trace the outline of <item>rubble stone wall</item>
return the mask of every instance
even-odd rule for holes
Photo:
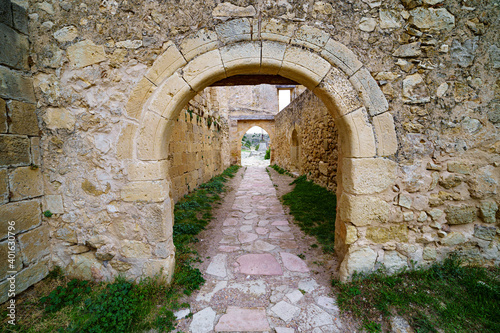
[[[27,8],[14,1],[2,1],[0,5],[0,209],[0,304],[8,299],[9,292],[13,289],[19,293],[48,275],[50,250],[49,238],[50,228],[46,219],[42,219],[42,208],[57,212],[59,205],[58,198],[50,196],[44,198],[42,155],[40,151],[40,130],[29,60],[30,50]],[[15,275],[15,280],[6,279]],[[11,288],[11,281],[15,288]]]
[[[275,116],[275,131],[274,160],[276,164],[288,170],[306,175],[308,179],[333,192],[337,190],[337,164],[339,155],[338,148],[338,135],[335,122],[323,102],[310,91],[306,90]]]
[[[207,85],[228,76],[243,74],[278,74],[309,87],[324,103],[335,119],[340,141],[337,184],[339,197],[336,248],[341,260],[340,275],[345,280],[355,271],[369,271],[382,264],[393,270],[410,265],[411,260],[425,265],[458,250],[467,258],[485,264],[499,263],[498,213],[500,170],[500,105],[500,60],[499,7],[496,1],[365,0],[343,1],[178,1],[93,1],[15,0],[29,8],[29,54],[21,67],[16,67],[9,52],[21,53],[19,47],[1,48],[0,97],[36,105],[41,132],[43,192],[60,212],[45,221],[49,229],[51,263],[64,267],[68,273],[83,278],[108,279],[120,273],[132,279],[162,271],[171,277],[175,251],[172,241],[172,181],[168,175],[169,140],[177,117],[190,100]],[[34,147],[30,135],[20,134],[19,151]],[[7,40],[22,43],[23,31],[14,27]],[[18,93],[31,86],[31,74],[36,97],[26,99]],[[25,152],[21,168],[0,170],[9,174],[31,164]],[[30,185],[28,193],[36,193],[36,185]],[[0,136],[10,141],[13,133]],[[30,179],[19,171],[20,179]]]

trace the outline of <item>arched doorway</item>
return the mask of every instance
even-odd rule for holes
[[[269,162],[270,156],[266,159],[266,152],[268,148],[270,148],[271,143],[269,134],[261,127],[257,126],[253,126],[245,132],[240,141],[241,143],[241,166],[268,166]]]
[[[169,194],[170,182],[164,162],[174,120],[187,102],[198,92],[217,81],[236,75],[279,75],[304,85],[315,93],[325,104],[337,123],[340,135],[340,149],[339,168],[342,174],[337,193],[341,203],[338,209],[346,208],[337,220],[335,248],[342,262],[340,274],[342,278],[347,278],[356,270],[371,270],[376,261],[376,252],[381,246],[362,238],[366,225],[363,215],[356,210],[366,202],[373,203],[385,202],[380,194],[388,189],[395,181],[396,163],[387,158],[396,152],[397,142],[392,115],[388,112],[388,104],[376,82],[351,51],[324,32],[314,27],[270,20],[253,27],[248,19],[236,19],[221,23],[214,30],[202,29],[177,44],[171,43],[136,87],[129,100],[127,111],[129,116],[137,120],[137,126],[125,126],[120,139],[120,146],[129,150],[130,162],[135,168],[145,170],[139,180],[131,178],[122,190],[145,194],[145,200],[162,205],[162,238],[171,243],[172,227],[172,206]],[[168,274],[173,268],[173,254],[167,259],[150,258],[149,261],[159,260]],[[388,215],[388,208],[381,215]]]

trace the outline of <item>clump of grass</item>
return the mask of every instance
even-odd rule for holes
[[[338,295],[338,303],[342,311],[349,312],[358,318],[362,320],[366,329],[375,332],[376,327],[380,328],[380,317],[384,321],[388,321],[389,316],[395,312],[405,317],[416,332],[500,332],[500,267],[485,268],[481,267],[463,266],[455,255],[440,263],[436,263],[428,268],[420,268],[390,276],[381,271],[365,276],[356,276],[352,282],[346,283],[333,282],[332,284]]]
[[[172,282],[169,286],[160,276],[143,278],[138,284],[119,277],[110,283],[95,283],[90,281],[68,280],[58,266],[51,271],[45,280],[34,286],[33,290],[22,299],[17,305],[18,322],[16,326],[8,325],[5,310],[1,312],[0,331],[27,332],[88,332],[92,333],[111,332],[136,332],[154,329],[160,332],[168,332],[175,329],[175,317],[172,311],[190,305],[182,302],[183,297],[198,289],[205,281],[200,271],[191,265],[199,260],[195,251],[190,248],[191,244],[197,241],[196,235],[208,224],[212,217],[212,205],[220,200],[220,194],[225,191],[224,183],[238,171],[239,166],[232,166],[182,199],[175,205],[174,214],[173,241],[176,247],[176,265]]]
[[[316,237],[324,252],[331,253],[334,251],[334,238],[336,211],[336,198],[335,194],[322,187],[307,180],[305,176],[300,176],[290,184],[295,184],[295,188],[290,192],[283,196],[284,203],[290,207],[290,212],[298,223],[299,227],[307,234]]]
[[[283,174],[287,175],[291,177],[295,177],[295,176],[285,169],[284,169],[279,166],[275,164],[270,167],[272,168],[278,172],[279,174]]]

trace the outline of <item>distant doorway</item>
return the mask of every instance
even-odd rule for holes
[[[241,140],[241,164],[244,166],[268,166],[270,163],[270,137],[268,133],[262,128],[258,126],[252,126],[243,136]]]

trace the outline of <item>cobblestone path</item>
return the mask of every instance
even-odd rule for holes
[[[216,224],[217,232],[213,239],[205,239],[215,250],[215,255],[203,260],[209,263],[204,274],[206,282],[190,306],[194,314],[189,326],[189,331],[194,333],[215,332],[275,332],[279,333],[308,332],[320,333],[345,331],[339,318],[339,312],[334,299],[328,296],[329,289],[320,285],[314,280],[306,263],[294,253],[297,238],[302,235],[293,235],[288,221],[290,217],[285,214],[272,183],[264,167],[248,167],[239,186],[231,209],[224,220],[211,222]]]

